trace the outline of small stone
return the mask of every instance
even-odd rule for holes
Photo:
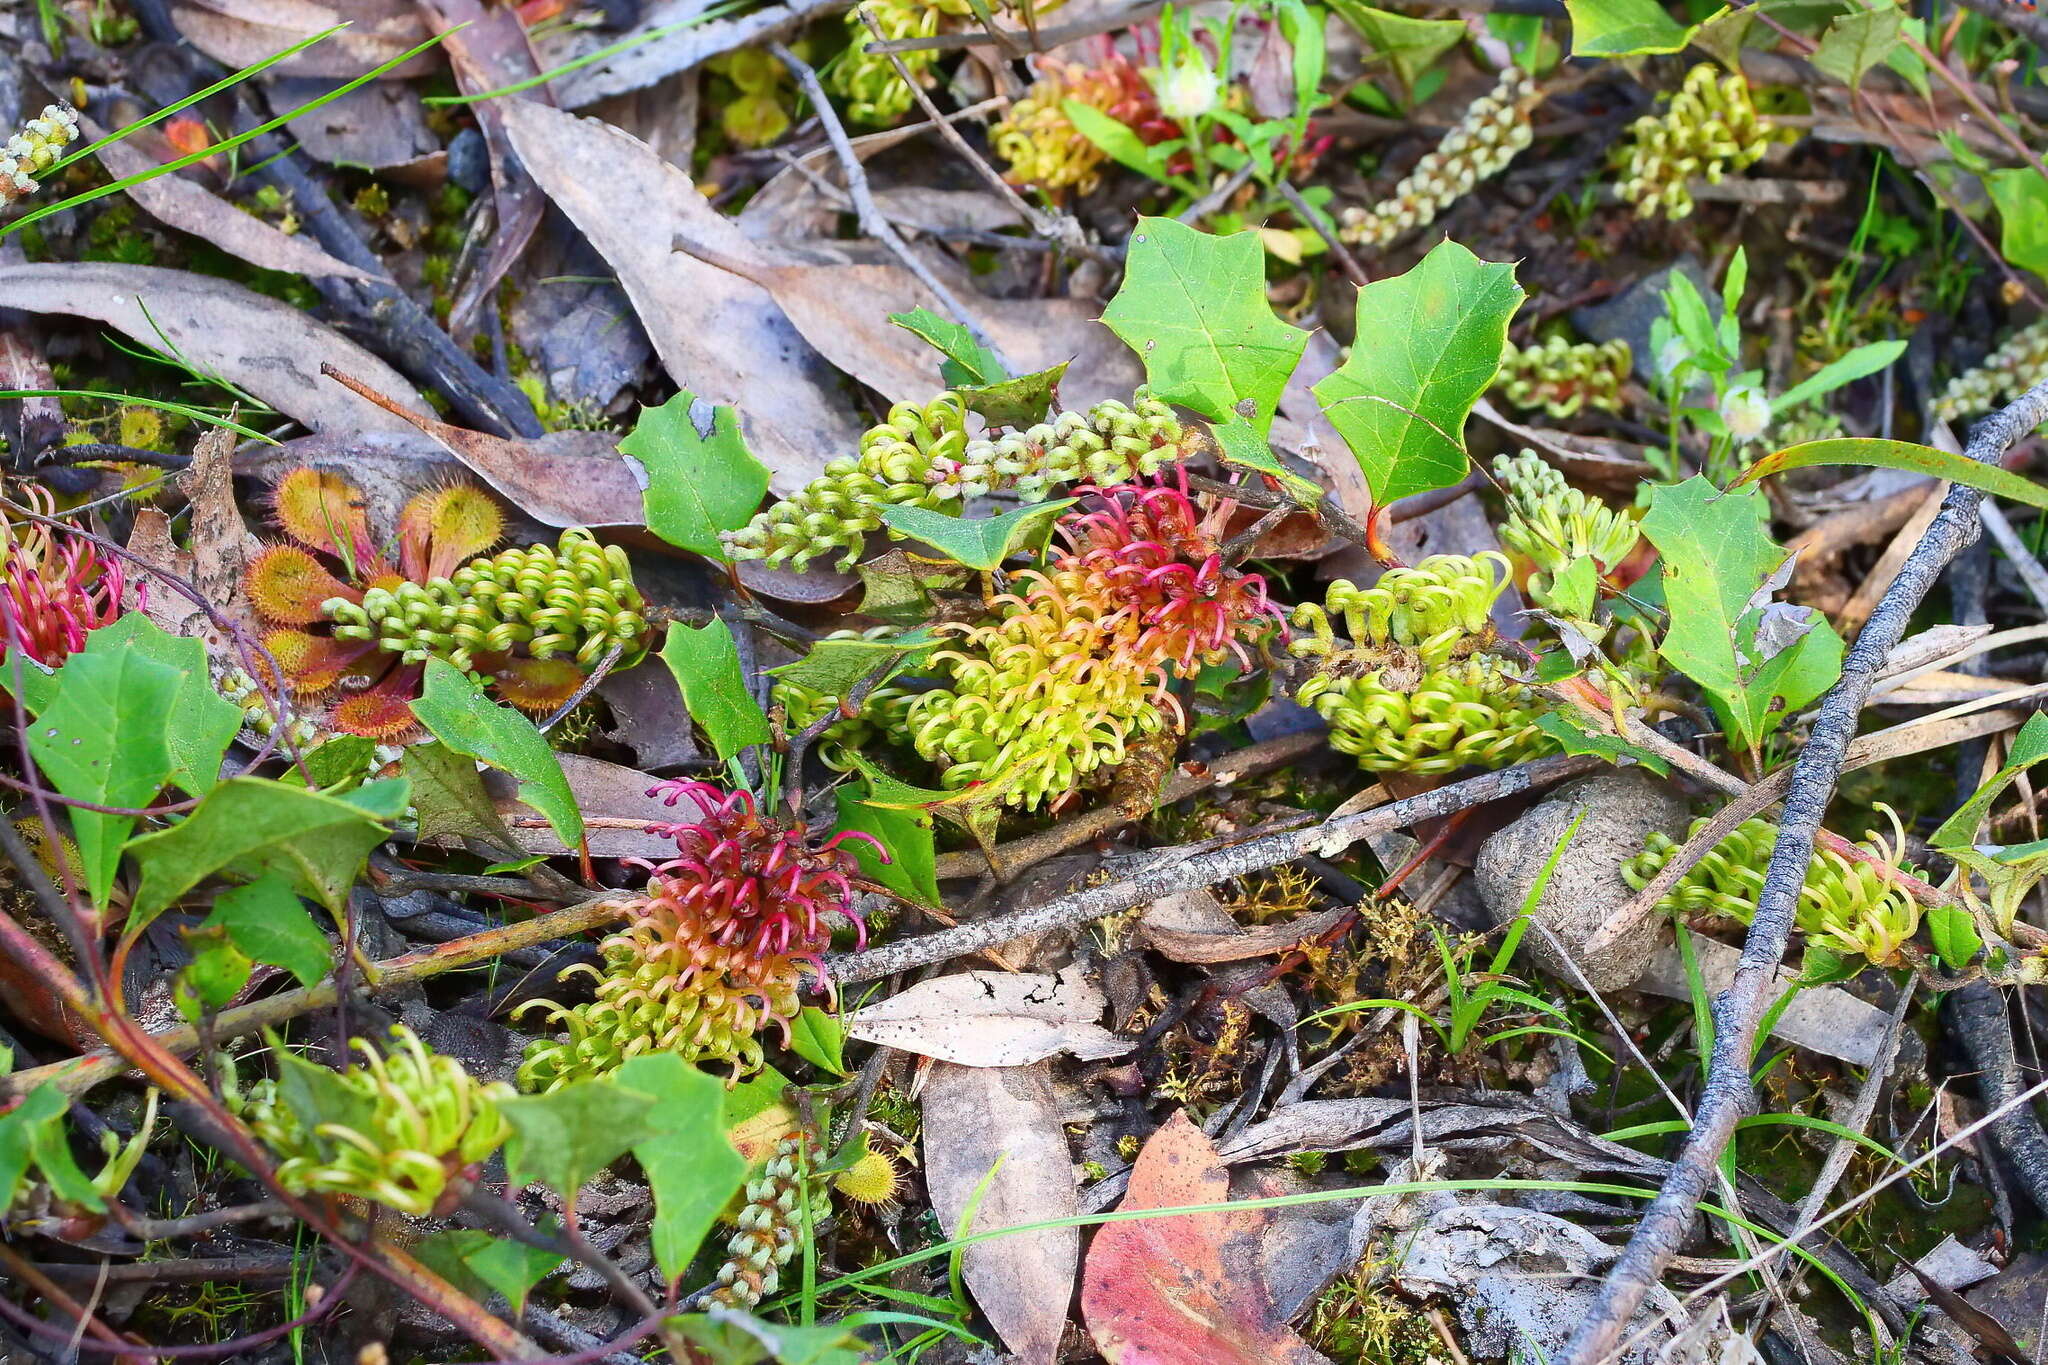
[[[1661,922],[1624,937],[1605,951],[1589,957],[1575,951],[1634,893],[1619,873],[1622,862],[1641,850],[1646,836],[1654,830],[1679,838],[1688,823],[1688,806],[1674,788],[1638,768],[1596,775],[1568,785],[1486,840],[1473,868],[1478,890],[1496,925],[1508,923],[1519,913],[1537,877],[1578,813],[1587,812],[1552,874],[1533,917],[1569,949],[1589,985],[1602,992],[1623,988],[1632,983],[1666,937]],[[1532,927],[1522,940],[1522,952],[1563,981],[1576,985],[1578,980],[1543,934]]]

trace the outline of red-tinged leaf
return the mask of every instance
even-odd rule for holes
[[[1100,1351],[1112,1365],[1326,1365],[1325,1359],[1281,1321],[1262,1274],[1259,1251],[1262,1232],[1271,1215],[1264,1211],[1172,1215],[1107,1223],[1099,1231],[1087,1255],[1082,1294],[1083,1314]],[[1121,1211],[1222,1203],[1229,1199],[1228,1175],[1209,1139],[1181,1112],[1155,1132],[1137,1159]]]

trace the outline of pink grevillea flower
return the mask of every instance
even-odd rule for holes
[[[53,667],[84,647],[87,633],[118,618],[124,581],[118,561],[101,558],[91,543],[79,535],[61,534],[41,522],[7,523],[0,530],[0,593],[4,593],[13,628],[0,631],[0,653],[13,642],[38,663]],[[55,506],[47,491],[31,486],[26,495],[34,511],[47,516]]]

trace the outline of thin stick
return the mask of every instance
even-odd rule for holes
[[[778,41],[769,48],[800,82],[839,160],[862,230],[883,243],[972,335],[977,343],[996,355],[1006,369],[1012,368],[976,318],[908,247],[889,220],[875,205],[863,166],[813,68]],[[950,128],[942,118],[939,126]]]
[[[1370,277],[1342,240],[1335,225],[1326,214],[1311,205],[1289,181],[1282,179],[1276,185],[1277,190],[1298,216],[1321,236],[1354,285],[1362,288],[1370,282]]]
[[[1734,979],[1715,1003],[1716,1036],[1706,1080],[1692,1127],[1664,1185],[1641,1219],[1563,1355],[1564,1365],[1593,1365],[1610,1358],[1624,1329],[1681,1244],[1739,1120],[1755,1103],[1749,1067],[1760,1017],[1771,999],[1815,841],[1872,684],[1909,625],[1912,614],[1948,563],[1980,534],[1979,492],[1959,484],[1948,492],[1940,511],[1881,599],[1844,661],[1841,676],[1821,705],[1806,746],[1793,766],[1779,833]],[[2048,383],[2042,383],[1975,430],[1966,454],[1981,462],[1993,462],[2048,415]]]

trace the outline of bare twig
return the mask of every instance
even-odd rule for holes
[[[1978,491],[1958,485],[1947,494],[1942,509],[1884,594],[1844,661],[1841,677],[1822,703],[1807,744],[1793,767],[1778,836],[1733,982],[1715,1003],[1716,1034],[1710,1065],[1693,1125],[1657,1198],[1647,1210],[1564,1353],[1567,1365],[1593,1365],[1610,1357],[1619,1337],[1683,1239],[1736,1125],[1754,1103],[1749,1066],[1760,1018],[1770,999],[1818,832],[1872,683],[1908,627],[1910,617],[1948,563],[1980,534]],[[1993,463],[2016,441],[2048,416],[2048,383],[2043,383],[1975,429],[1967,451],[1972,459]]]
[[[1320,235],[1353,284],[1361,288],[1370,282],[1370,277],[1343,241],[1334,222],[1324,213],[1309,203],[1291,183],[1283,179],[1276,186],[1279,193],[1301,219]]]

